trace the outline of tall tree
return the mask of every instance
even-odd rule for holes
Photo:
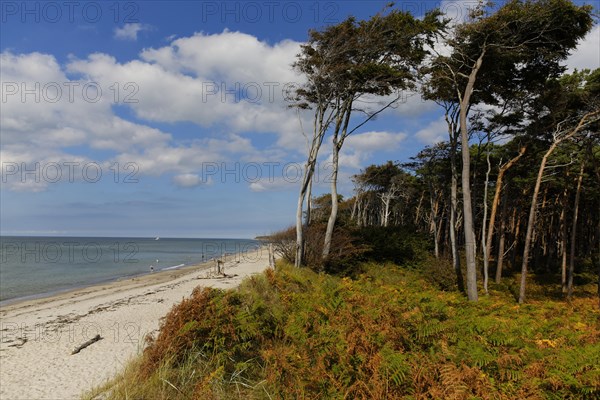
[[[399,91],[413,88],[417,77],[415,71],[428,53],[425,49],[425,44],[432,45],[432,39],[446,23],[439,18],[440,14],[438,10],[428,12],[422,20],[415,19],[409,12],[394,10],[387,14],[379,13],[369,20],[357,22],[352,18],[342,22],[343,29],[336,34],[344,36],[344,48],[346,57],[337,66],[330,77],[332,84],[338,89],[335,93],[335,102],[338,110],[336,116],[332,134],[332,161],[331,194],[332,205],[324,240],[323,253],[324,258],[328,257],[337,214],[337,184],[339,169],[339,155],[346,138],[364,125],[373,118],[397,102],[400,97]],[[375,107],[360,107],[361,100],[366,96],[390,96]],[[351,127],[351,117],[356,110],[365,115]]]
[[[560,144],[582,135],[598,136],[598,128],[597,124],[600,119],[600,69],[590,73],[590,71],[578,72],[563,76],[559,81],[549,82],[549,88],[545,96],[541,96],[539,101],[546,106],[546,112],[541,120],[535,127],[547,125],[553,126],[551,144],[542,158],[537,175],[531,201],[524,246],[521,270],[521,278],[519,296],[519,303],[524,303],[526,294],[526,281],[528,270],[531,246],[536,218],[539,192],[546,166],[550,157]],[[556,93],[561,94],[558,102],[556,97]],[[566,253],[566,242],[563,249]]]
[[[320,148],[327,131],[334,120],[337,110],[334,100],[336,88],[331,84],[330,75],[343,56],[344,37],[336,34],[338,27],[332,27],[328,35],[314,30],[309,32],[309,39],[307,44],[301,46],[301,51],[293,65],[294,69],[306,78],[306,83],[297,89],[293,94],[295,102],[291,105],[299,110],[312,109],[313,113],[312,123],[313,122],[311,139],[307,138],[308,152],[298,198],[296,216],[296,247],[295,264],[298,268],[303,262],[304,245],[302,217],[305,199],[310,191]],[[310,203],[310,193],[307,199]]]
[[[459,120],[462,154],[462,174],[461,179],[463,198],[465,249],[467,268],[467,295],[470,300],[478,300],[476,276],[475,238],[470,176],[470,160],[468,126],[468,115],[472,102],[476,100],[496,105],[498,98],[512,96],[515,89],[537,88],[550,77],[561,72],[558,62],[566,58],[569,52],[592,26],[591,7],[587,6],[578,7],[568,0],[549,0],[531,1],[511,0],[495,11],[492,6],[482,6],[473,11],[470,20],[456,27],[454,36],[448,42],[452,50],[451,56],[438,56],[434,63],[447,73],[438,75],[438,79],[450,81],[455,90],[459,106]]]

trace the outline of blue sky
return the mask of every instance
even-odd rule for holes
[[[303,80],[289,68],[309,30],[341,21],[351,14],[364,19],[378,12],[387,2],[369,1],[290,1],[244,2],[224,1],[23,2],[1,1],[0,34],[2,97],[0,104],[0,157],[3,171],[0,192],[0,234],[7,235],[216,237],[249,237],[269,233],[292,224],[295,209],[299,170],[306,148],[300,124],[309,131],[310,117],[288,110],[283,88]],[[353,193],[349,177],[368,165],[389,160],[405,161],[424,146],[445,137],[444,123],[437,107],[408,92],[401,104],[365,126],[349,139],[342,150],[340,191],[348,197]],[[597,26],[567,62],[569,68],[600,67],[600,32]],[[396,6],[419,15],[439,5],[451,18],[460,19],[476,1],[404,1]],[[328,144],[324,145],[316,194],[329,191],[327,177]]]

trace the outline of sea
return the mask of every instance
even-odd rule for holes
[[[209,261],[224,254],[248,254],[260,247],[260,241],[247,239],[146,238],[100,237],[46,237],[0,236],[0,305],[5,305],[16,301],[47,296],[69,290],[165,270],[170,270]]]

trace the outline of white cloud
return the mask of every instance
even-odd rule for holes
[[[393,152],[397,150],[402,142],[406,139],[407,135],[404,133],[396,133],[381,131],[372,131],[354,135],[348,137],[340,154],[340,167],[358,170],[363,167],[369,158],[376,152]],[[331,163],[332,159],[329,154],[327,161]],[[328,151],[331,146],[327,146]]]
[[[566,64],[570,71],[576,69],[581,70],[587,68],[592,70],[600,67],[600,25],[596,25],[580,43],[567,60]]]
[[[306,145],[296,113],[288,108],[282,92],[286,83],[301,81],[290,66],[299,50],[300,43],[288,40],[270,44],[243,33],[225,31],[214,35],[197,33],[190,37],[176,39],[164,47],[145,49],[138,59],[120,62],[109,54],[93,53],[82,59],[72,58],[63,66],[51,55],[37,53],[23,54],[1,53],[2,69],[1,83],[11,82],[30,87],[52,83],[62,87],[62,97],[53,103],[46,98],[36,101],[29,95],[23,102],[19,93],[8,96],[0,116],[3,159],[19,162],[36,162],[81,160],[91,161],[80,154],[90,154],[85,150],[70,154],[78,147],[100,150],[106,159],[96,161],[103,165],[136,163],[140,175],[158,176],[173,173],[173,184],[189,188],[201,182],[195,179],[205,163],[223,162],[303,161]],[[405,137],[403,133],[381,132],[369,132],[350,136],[344,149],[340,165],[358,169],[374,152],[394,150]],[[203,128],[196,138],[183,140],[163,130],[150,126],[153,122],[167,123],[190,122]],[[262,97],[253,102],[222,91],[235,88],[248,85],[262,89]],[[86,101],[83,86],[93,81],[103,92],[96,102]],[[130,108],[138,119],[134,123],[115,114],[115,104]],[[251,139],[257,134],[269,134],[268,147],[258,149]],[[266,184],[261,181],[252,186],[251,190],[272,190],[283,182]],[[310,110],[299,114],[306,130],[311,130]],[[424,110],[420,97],[413,105],[402,104],[400,108]],[[74,99],[69,99],[69,88],[64,83],[75,84]]]
[[[72,60],[68,65],[68,72],[85,75],[88,79],[110,85],[115,82],[134,83],[139,90],[137,94],[140,102],[128,104],[140,118],[151,121],[168,122],[190,121],[203,127],[221,126],[234,133],[249,132],[266,132],[276,134],[276,145],[295,150],[303,143],[296,115],[288,109],[284,94],[285,85],[290,82],[297,82],[301,80],[292,69],[291,64],[299,50],[300,43],[286,40],[271,45],[260,41],[253,36],[237,32],[225,31],[219,34],[209,35],[198,33],[190,37],[176,39],[166,47],[145,49],[140,55],[140,59],[121,64],[108,54],[93,54],[82,60]]]
[[[448,140],[448,129],[447,124],[443,117],[438,119],[431,122],[424,128],[418,131],[415,135],[416,138],[422,142],[428,145]]]
[[[176,185],[180,187],[186,188],[190,188],[198,186],[203,183],[199,175],[195,174],[191,174],[182,174],[174,176],[173,180]]]
[[[451,19],[451,24],[458,24],[467,21],[469,17],[469,13],[478,6],[482,2],[479,0],[443,0],[439,6],[440,10],[445,16],[447,18]]]
[[[249,188],[254,192],[280,191],[287,190],[298,189],[298,183],[295,178],[281,177],[274,178],[267,178],[256,181],[249,184]]]
[[[355,150],[360,150],[364,152],[372,152],[381,150],[384,151],[392,151],[396,150],[401,142],[405,140],[407,134],[403,133],[394,133],[383,131],[372,131],[364,133],[349,136],[346,141],[346,147]]]
[[[142,31],[146,31],[150,29],[149,25],[145,25],[140,23],[127,23],[121,28],[118,27],[114,29],[114,36],[116,39],[125,40],[136,41],[138,33]]]

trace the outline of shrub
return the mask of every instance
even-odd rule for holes
[[[355,234],[359,241],[370,249],[365,255],[369,259],[375,261],[389,261],[398,264],[405,264],[410,262],[423,260],[429,253],[430,248],[429,239],[424,235],[415,232],[407,228],[394,226],[390,227],[378,227],[372,226],[360,228]]]
[[[450,291],[457,290],[457,275],[452,264],[451,260],[443,258],[437,258],[430,256],[420,264],[423,266],[421,268],[424,274],[425,279],[439,289],[445,291]]]
[[[322,254],[326,228],[326,224],[316,223],[305,228],[303,233],[305,242],[304,264],[317,272],[325,272],[339,274],[346,274],[352,272],[359,262],[364,259],[363,254],[369,250],[368,246],[361,243],[359,239],[350,228],[344,227],[336,227],[334,230],[329,256],[324,260]],[[271,236],[271,240],[274,244],[275,251],[287,262],[293,264],[295,260],[295,254],[296,234],[295,227],[292,227],[276,233]]]

